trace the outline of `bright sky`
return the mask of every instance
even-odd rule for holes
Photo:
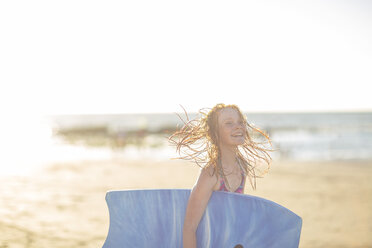
[[[5,112],[56,114],[151,112],[181,112],[180,103],[190,112],[222,102],[238,104],[243,111],[306,111],[345,110],[372,110],[372,100],[370,87],[372,80],[372,2],[355,0],[275,1],[201,1],[142,1],[91,1],[75,0],[53,1],[9,1],[0,1],[0,111]]]

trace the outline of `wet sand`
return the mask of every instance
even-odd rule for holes
[[[30,176],[14,176],[0,177],[0,248],[11,247],[102,247],[107,234],[109,223],[109,215],[105,200],[105,194],[107,190],[162,188],[191,188],[198,174],[199,168],[187,162],[180,161],[118,160],[90,161],[52,165]],[[273,162],[271,171],[266,177],[257,181],[257,190],[253,192],[247,184],[245,193],[259,196],[276,202],[288,208],[303,218],[303,224],[300,247],[372,247],[372,162],[345,161],[341,162],[281,162]]]

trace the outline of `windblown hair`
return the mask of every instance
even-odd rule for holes
[[[219,113],[222,109],[229,108],[236,109],[244,125],[245,139],[244,144],[238,146],[236,152],[237,159],[250,182],[253,189],[256,189],[256,178],[261,177],[268,172],[272,160],[269,154],[272,151],[270,138],[260,129],[248,123],[245,117],[236,105],[217,104],[211,110],[205,109],[201,109],[197,118],[190,120],[185,109],[186,121],[179,116],[184,124],[182,128],[169,137],[170,144],[176,146],[176,150],[179,155],[178,159],[190,160],[194,162],[201,168],[213,167],[213,173],[217,176],[219,171],[226,180],[222,169],[222,165],[220,161],[220,149],[219,145],[220,139],[218,129],[218,123]],[[261,141],[253,141],[254,138]]]

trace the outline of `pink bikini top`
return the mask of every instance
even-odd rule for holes
[[[233,192],[238,193],[243,193],[244,184],[245,180],[245,176],[243,172],[242,174],[242,178],[240,186]],[[221,175],[220,180],[220,186],[219,191],[223,191],[230,192],[226,187],[224,180],[224,179]]]

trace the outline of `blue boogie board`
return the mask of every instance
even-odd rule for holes
[[[232,248],[236,247],[245,248],[298,248],[302,224],[302,219],[291,211],[271,201],[258,197],[226,192],[213,192],[205,212],[199,224],[197,231],[197,242],[198,248]],[[107,192],[106,196],[110,217],[110,223],[108,235],[102,248],[124,248],[128,247],[143,248],[147,247],[156,248],[175,248],[182,247],[182,228],[188,199],[190,194],[190,190],[182,189],[159,189],[155,190],[139,190],[113,191]]]

